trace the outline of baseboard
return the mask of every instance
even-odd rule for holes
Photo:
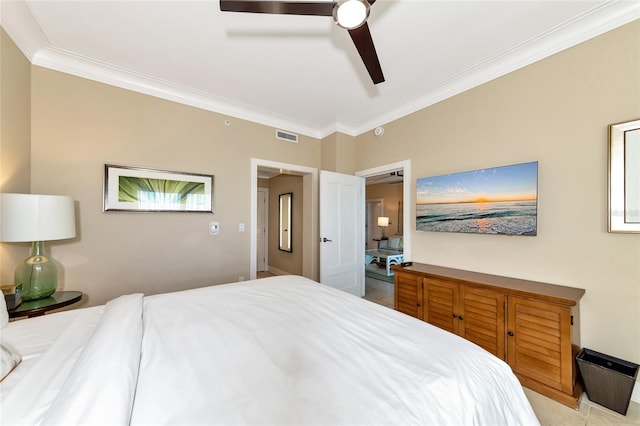
[[[547,385],[523,375],[516,373],[516,376],[519,380],[522,386],[565,405],[573,409],[578,409],[580,397],[583,390],[580,382],[578,381],[575,385],[571,393],[565,393],[551,386]]]
[[[275,275],[293,275],[291,272],[285,271],[270,265],[267,267],[267,271],[274,274]]]

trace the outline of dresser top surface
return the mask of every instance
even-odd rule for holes
[[[417,273],[424,276],[454,280],[458,282],[503,290],[507,293],[523,296],[533,295],[551,299],[563,304],[574,305],[578,302],[585,292],[583,289],[539,282],[535,281],[476,272],[414,262],[411,266],[403,267],[399,265],[394,266],[391,268],[398,272]]]

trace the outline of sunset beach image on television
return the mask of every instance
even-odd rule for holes
[[[537,232],[537,185],[538,161],[519,164],[417,179],[416,220],[416,231],[424,231],[517,235],[535,236]]]

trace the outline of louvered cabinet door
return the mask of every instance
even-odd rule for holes
[[[537,381],[553,388],[569,394],[573,393],[573,362],[571,338],[571,312],[569,307],[515,297],[509,295],[507,315],[508,319],[507,332],[508,336],[507,361],[515,373]]]
[[[424,320],[431,324],[458,335],[458,329],[459,323],[458,316],[459,284],[433,278],[424,278],[424,302],[425,306],[424,313]]]
[[[394,281],[394,306],[396,310],[415,317],[419,319],[423,319],[423,302],[422,279],[419,275],[402,273],[396,270]]]
[[[506,336],[505,329],[505,295],[494,291],[474,288],[462,285],[460,289],[459,328],[459,335],[475,343],[504,361],[506,354],[505,347]]]

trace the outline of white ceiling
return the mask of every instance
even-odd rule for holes
[[[378,0],[372,7],[368,22],[386,80],[378,85],[373,85],[347,32],[333,24],[331,17],[270,15],[220,12],[218,1],[45,1],[1,0],[1,24],[33,64],[240,118],[318,138],[324,137],[336,131],[355,136],[555,53],[640,17],[640,1],[472,1]]]

